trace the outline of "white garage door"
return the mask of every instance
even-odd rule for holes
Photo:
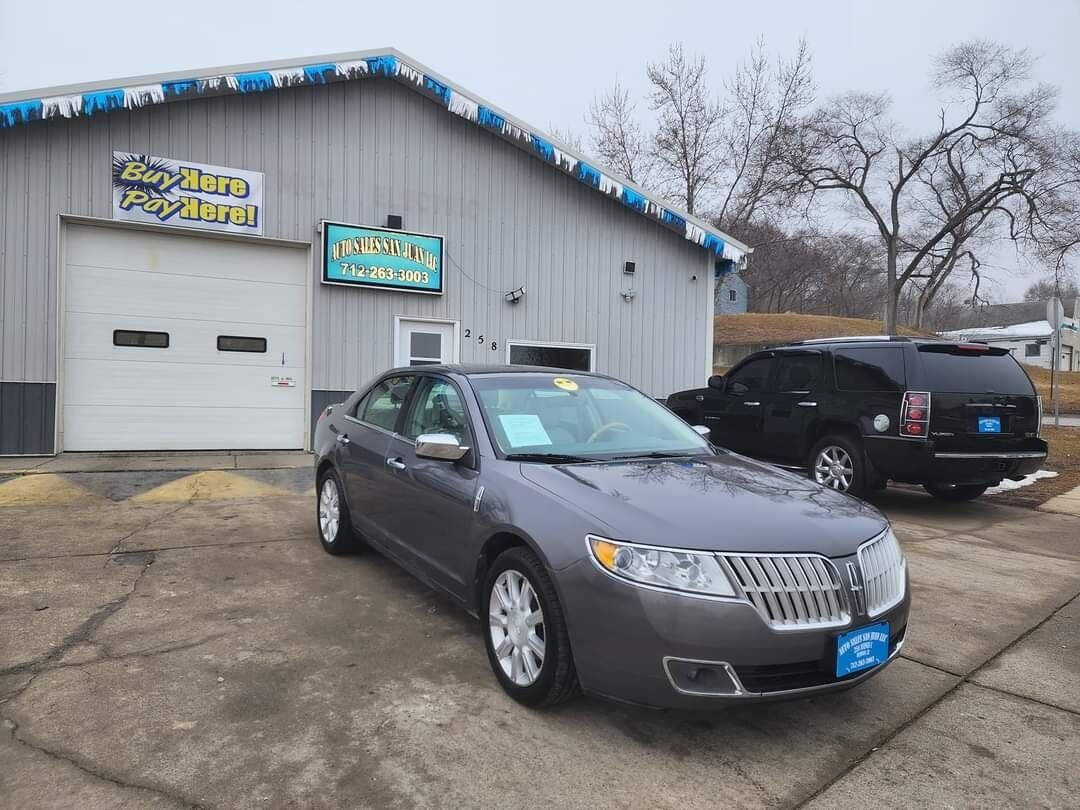
[[[305,416],[306,250],[221,239],[68,224],[65,245],[65,319],[62,436],[64,450],[269,449],[303,448]]]

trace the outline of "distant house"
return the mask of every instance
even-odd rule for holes
[[[748,305],[748,286],[737,269],[727,269],[716,274],[715,314],[721,315],[746,313]],[[733,262],[724,262],[730,268]]]
[[[938,332],[944,338],[965,341],[979,341],[1006,348],[1021,362],[1050,369],[1053,363],[1053,299],[1039,301],[991,305],[968,311],[960,316],[952,329]],[[1069,371],[1080,370],[1080,332],[1066,328],[1061,331],[1061,351],[1059,369]],[[1064,306],[1064,325],[1080,328],[1079,299],[1067,299],[1062,302]]]

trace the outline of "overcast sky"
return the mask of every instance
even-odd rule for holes
[[[850,89],[892,93],[896,115],[920,131],[931,125],[934,108],[926,78],[933,54],[964,38],[992,38],[1038,55],[1037,77],[1061,87],[1059,121],[1080,130],[1080,0],[909,0],[888,4],[867,0],[758,0],[754,2],[553,2],[512,3],[323,1],[312,3],[265,0],[260,3],[196,0],[173,3],[96,0],[0,0],[0,93],[143,74],[392,46],[537,127],[584,130],[582,117],[594,95],[616,77],[639,96],[645,91],[644,62],[661,58],[668,44],[676,41],[707,56],[712,77],[719,86],[760,36],[772,52],[787,52],[805,35],[812,53],[819,97]],[[1018,298],[1033,276],[1001,271],[996,274],[995,299]],[[1001,251],[997,263],[1016,266],[1009,251]]]

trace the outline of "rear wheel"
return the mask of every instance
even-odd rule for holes
[[[490,664],[501,686],[514,700],[531,707],[544,707],[562,702],[578,694],[578,683],[562,609],[549,575],[538,557],[529,549],[518,547],[503,552],[492,565],[486,578],[482,608],[488,611],[484,635]]]
[[[825,437],[818,442],[811,452],[808,470],[809,477],[818,483],[838,491],[860,496],[864,493],[867,487],[867,470],[861,446],[854,440],[845,435],[833,434]]]
[[[924,489],[936,498],[957,502],[973,500],[983,494],[989,485],[985,484],[924,484]]]
[[[343,490],[337,473],[330,468],[319,476],[316,495],[317,528],[321,544],[325,551],[333,555],[342,555],[354,552],[363,544],[353,530],[349,511],[343,495]]]

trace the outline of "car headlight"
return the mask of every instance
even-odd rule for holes
[[[717,556],[706,552],[701,553],[628,544],[589,535],[588,544],[593,557],[602,568],[616,576],[639,584],[703,595],[734,597],[736,593]]]

